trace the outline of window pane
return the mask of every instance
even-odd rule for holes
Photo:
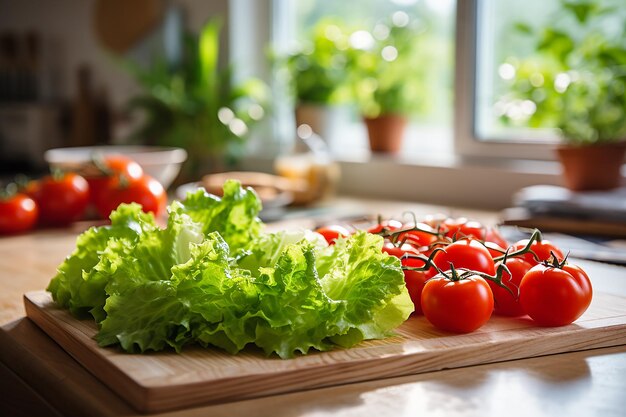
[[[275,26],[289,38],[280,40],[284,47],[283,52],[302,50],[311,44],[312,31],[318,29],[321,22],[334,22],[351,42],[359,42],[355,32],[367,31],[371,38],[384,41],[386,30],[385,25],[396,24],[400,25],[409,24],[418,28],[418,33],[414,41],[420,64],[413,69],[415,80],[422,79],[415,93],[415,103],[421,103],[411,117],[412,122],[405,136],[404,154],[418,154],[424,152],[450,152],[452,140],[453,51],[455,0],[396,0],[392,1],[370,0],[356,1],[316,0],[299,0],[295,1],[276,1],[276,7],[288,12],[275,14],[284,21],[275,21]],[[356,102],[358,98],[351,96],[349,100],[339,100],[342,108],[338,113],[337,129],[333,135],[333,150],[341,156],[365,156],[369,154],[366,131]],[[338,35],[332,30],[326,32],[330,39],[335,39]],[[378,58],[382,60],[395,57],[388,55]],[[394,50],[388,49],[388,54],[393,54]],[[355,74],[348,74],[348,79]],[[345,154],[349,149],[350,155]]]
[[[558,117],[567,113],[564,109],[564,93],[577,71],[584,68],[593,70],[590,63],[594,60],[592,45],[590,52],[586,52],[592,33],[597,44],[620,35],[624,29],[625,19],[622,0],[580,1],[546,0],[505,1],[479,0],[477,19],[477,58],[475,135],[479,140],[487,142],[504,142],[549,143],[558,140],[559,127],[564,123]]]

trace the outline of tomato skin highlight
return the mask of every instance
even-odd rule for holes
[[[25,194],[17,193],[7,198],[0,198],[0,234],[15,234],[24,232],[32,229],[37,222],[39,210],[34,200]]]
[[[335,244],[335,240],[339,238],[346,238],[350,236],[350,232],[344,227],[339,225],[331,225],[327,226],[324,226],[317,229],[315,231],[323,236],[329,245]]]
[[[73,173],[64,173],[60,177],[49,175],[39,180],[38,185],[35,190],[32,191],[39,209],[39,218],[41,223],[45,225],[60,226],[67,225],[82,218],[85,212],[89,198],[89,187],[87,181],[80,175]]]
[[[474,275],[457,281],[453,281],[445,277],[440,276],[430,279],[424,286],[421,297],[421,304],[424,315],[429,322],[439,329],[457,333],[469,333],[483,326],[490,318],[494,307],[493,294],[487,282],[481,277]]]
[[[511,274],[504,271],[502,277],[502,282],[516,295],[513,295],[504,288],[491,281],[488,282],[494,296],[494,314],[502,316],[516,317],[521,316],[526,314],[519,301],[518,293],[520,283],[526,273],[532,268],[531,264],[520,258],[509,258],[505,264],[511,272]]]
[[[574,265],[567,265],[561,268],[539,264],[530,269],[524,276],[520,284],[520,303],[525,312],[532,318],[537,325],[548,327],[552,327],[568,325],[578,319],[587,309],[591,302],[593,293],[591,283],[587,275],[581,268]]]

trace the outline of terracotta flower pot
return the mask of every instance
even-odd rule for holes
[[[374,118],[364,118],[368,133],[371,152],[384,153],[397,153],[401,150],[403,138],[407,123],[407,120],[404,116],[390,114],[381,116]]]
[[[626,141],[609,144],[582,146],[564,145],[559,146],[556,150],[563,167],[563,174],[566,187],[573,191],[596,190],[606,190],[619,187],[622,181],[621,172],[621,167],[624,162],[626,151]]]

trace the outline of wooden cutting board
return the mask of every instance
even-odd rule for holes
[[[49,293],[41,291],[25,294],[24,299],[27,316],[97,378],[140,411],[149,412],[163,411],[206,403],[227,402],[268,395],[389,377],[573,351],[626,344],[626,297],[597,293],[588,311],[573,325],[555,328],[536,328],[528,318],[509,318],[493,317],[484,327],[470,334],[457,335],[436,330],[422,317],[412,317],[397,330],[397,336],[382,340],[368,341],[350,349],[338,349],[328,352],[318,352],[288,360],[265,356],[259,351],[251,349],[234,356],[216,349],[188,348],[181,354],[166,352],[143,354],[128,354],[114,348],[99,348],[93,338],[97,331],[94,322],[87,320],[78,320],[54,304]]]

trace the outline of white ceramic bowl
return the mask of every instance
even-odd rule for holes
[[[85,147],[71,147],[50,149],[44,153],[44,158],[51,168],[79,172],[92,165],[93,153],[98,153],[102,155],[110,155],[114,154],[126,156],[134,160],[143,168],[144,172],[158,180],[167,189],[179,174],[182,164],[187,158],[187,152],[181,148],[150,146],[89,146]]]

